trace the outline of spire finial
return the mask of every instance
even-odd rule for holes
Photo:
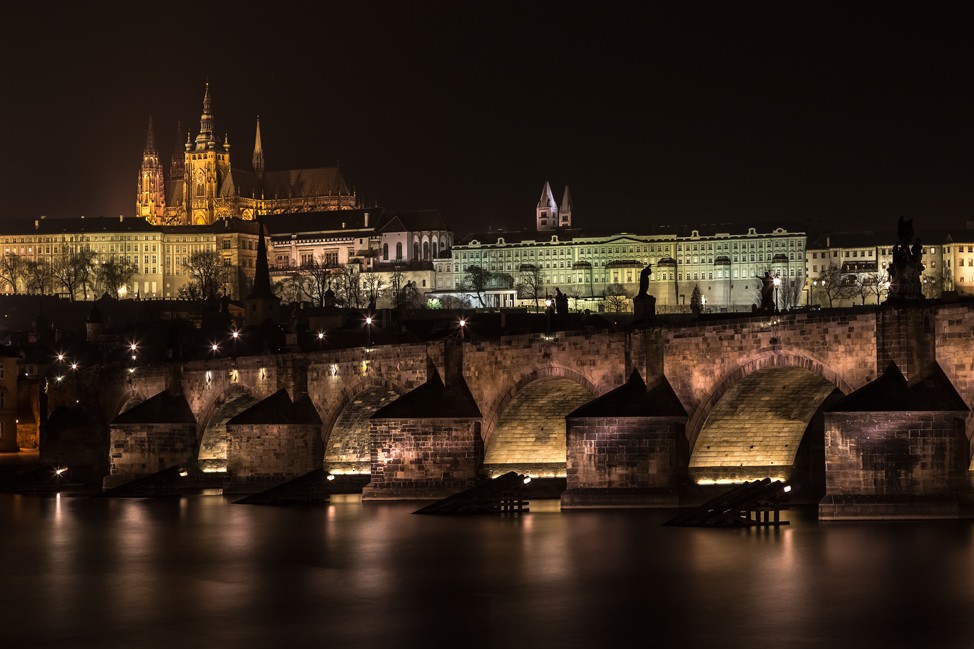
[[[264,170],[264,158],[262,148],[259,114],[257,116],[256,127],[255,144],[252,162],[253,168],[258,179],[261,180]]]
[[[154,143],[153,124],[151,113],[149,116],[145,154],[148,155],[157,153]]]

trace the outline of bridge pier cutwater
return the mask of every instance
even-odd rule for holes
[[[965,301],[894,304],[871,308],[675,321],[661,317],[633,331],[555,332],[552,336],[524,335],[292,353],[141,367],[134,373],[101,374],[75,386],[51,386],[50,407],[80,403],[91,431],[79,433],[82,418],[52,417],[42,435],[42,456],[69,458],[96,445],[109,465],[106,488],[179,463],[219,474],[236,489],[283,480],[322,466],[336,473],[371,473],[364,499],[435,498],[454,493],[491,474],[511,469],[566,479],[563,508],[674,506],[691,490],[767,477],[790,481],[804,497],[821,496],[820,515],[823,519],[961,516],[970,497],[972,402],[974,395],[974,304]]]

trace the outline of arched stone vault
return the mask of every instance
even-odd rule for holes
[[[778,351],[774,350],[760,350],[756,353],[745,358],[733,369],[715,381],[712,391],[699,400],[697,408],[692,412],[686,428],[686,434],[692,454],[700,432],[715,406],[727,392],[751,374],[773,368],[796,368],[805,370],[820,377],[845,394],[851,393],[855,388],[849,384],[834,370],[819,360],[799,350]]]
[[[550,365],[538,368],[521,376],[511,383],[509,387],[495,398],[494,402],[483,412],[484,418],[483,434],[485,450],[488,447],[500,416],[523,389],[530,384],[545,378],[563,378],[568,379],[581,386],[587,391],[591,398],[600,395],[601,391],[588,378],[576,371],[566,367]]]
[[[798,450],[808,425],[823,402],[837,389],[834,384],[819,374],[799,366],[778,365],[759,369],[734,382],[726,382],[719,399],[710,409],[691,448],[689,471],[691,478],[699,483],[722,482],[738,482],[768,477],[786,480],[790,478]]]
[[[545,376],[523,384],[497,411],[496,422],[485,446],[485,471],[492,477],[513,470],[535,476],[565,476],[566,445],[565,416],[594,397],[592,387],[579,382],[576,378]]]
[[[205,471],[226,471],[227,461],[227,441],[226,424],[228,420],[259,401],[256,395],[247,387],[240,385],[233,385],[208,404],[198,422],[197,427],[199,444],[198,457],[199,467]]]
[[[402,389],[385,381],[373,379],[359,384],[355,393],[343,395],[324,429],[324,453],[323,462],[324,468],[333,473],[369,473],[371,460],[370,447],[370,417],[380,408],[397,399],[402,393]]]

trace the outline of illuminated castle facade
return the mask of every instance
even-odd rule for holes
[[[195,138],[188,134],[182,155],[174,153],[167,180],[155,144],[151,117],[138,180],[136,214],[155,225],[209,225],[220,219],[235,217],[249,220],[258,215],[352,209],[359,207],[355,193],[350,190],[337,166],[309,169],[274,171],[265,170],[259,118],[257,122],[254,149],[249,169],[232,166],[229,139],[225,136],[220,143],[215,133],[210,90],[206,84],[199,132]]]

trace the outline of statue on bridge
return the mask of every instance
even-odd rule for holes
[[[640,272],[640,285],[639,292],[633,300],[635,321],[644,321],[651,317],[655,316],[655,306],[656,298],[648,293],[649,283],[649,279],[652,272],[652,267],[650,263]]]
[[[560,316],[567,315],[569,310],[568,299],[567,295],[561,292],[556,286],[555,307],[556,314]]]
[[[774,279],[769,271],[766,270],[764,276],[754,276],[758,279],[762,281],[761,292],[761,302],[759,310],[763,313],[770,314],[775,313],[776,309],[774,290]]]
[[[921,280],[921,275],[925,267],[922,261],[923,248],[919,238],[914,239],[913,219],[905,220],[900,216],[898,224],[898,232],[897,241],[892,250],[892,261],[887,270],[889,283],[888,300],[917,299],[923,299]]]

